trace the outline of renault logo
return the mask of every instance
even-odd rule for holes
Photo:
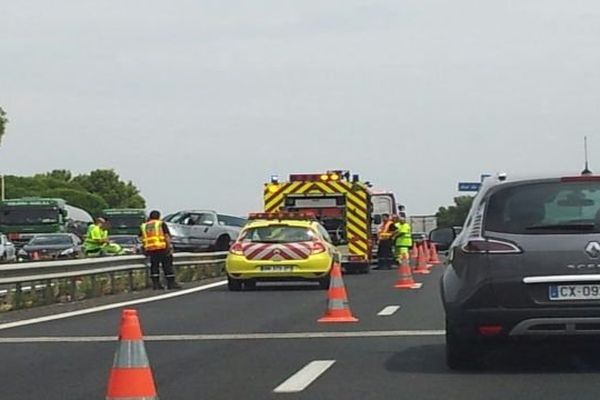
[[[594,242],[589,242],[585,249],[586,254],[587,254],[590,258],[595,259],[600,257],[600,243],[593,241]]]

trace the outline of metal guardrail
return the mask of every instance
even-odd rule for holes
[[[150,284],[148,262],[146,256],[115,256],[75,260],[34,262],[23,264],[11,264],[0,266],[0,311],[5,311],[61,302],[67,302],[123,292],[131,292],[147,288]],[[179,280],[184,282],[195,281],[211,277],[222,276],[227,252],[216,253],[175,253],[173,263]]]

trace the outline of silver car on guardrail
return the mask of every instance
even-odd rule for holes
[[[245,219],[229,215],[220,214],[210,210],[184,210],[167,216],[165,220],[171,234],[173,247],[177,251],[202,251],[206,250],[223,251],[228,250],[231,243],[238,235],[241,229],[246,223]]]

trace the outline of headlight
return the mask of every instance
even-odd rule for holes
[[[73,248],[69,248],[69,249],[64,250],[59,254],[65,256],[67,255],[70,255],[74,253],[74,249]]]
[[[28,254],[24,249],[20,249],[18,252],[18,255],[21,256],[27,256]]]

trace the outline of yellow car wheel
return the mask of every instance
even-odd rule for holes
[[[228,289],[231,291],[241,291],[242,289],[242,284],[241,280],[234,279],[230,277],[228,277]]]

